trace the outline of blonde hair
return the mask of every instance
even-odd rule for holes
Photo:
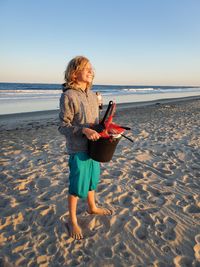
[[[67,67],[64,73],[64,78],[65,82],[63,85],[64,89],[62,90],[64,91],[70,88],[75,88],[76,90],[77,86],[76,75],[78,71],[83,70],[86,65],[89,61],[90,60],[83,56],[76,56],[75,58],[71,59],[67,66]],[[87,89],[91,88],[92,84],[92,83],[87,86]]]

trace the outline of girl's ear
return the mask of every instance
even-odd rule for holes
[[[72,75],[72,80],[75,81],[77,77],[76,73],[74,72]]]

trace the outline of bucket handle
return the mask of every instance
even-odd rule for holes
[[[122,136],[123,137],[132,142],[133,144],[134,141],[130,138],[123,134],[121,134]]]
[[[109,101],[109,103],[107,109],[103,118],[100,123],[104,128],[105,128],[104,124],[109,112],[113,105],[113,101]]]

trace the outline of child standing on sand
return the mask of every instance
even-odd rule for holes
[[[68,154],[70,155],[69,160],[70,175],[69,176],[69,193],[68,200],[71,236],[75,239],[82,239],[83,237],[82,230],[78,223],[76,214],[78,198],[87,198],[87,201],[89,208],[88,212],[92,214],[111,215],[111,211],[107,209],[97,207],[95,201],[95,191],[99,182],[100,170],[100,164],[89,157],[88,154],[87,138],[94,141],[100,139],[100,136],[92,127],[94,124],[98,124],[99,120],[99,105],[97,97],[91,90],[94,74],[92,66],[89,60],[82,56],[77,56],[70,61],[65,72],[65,83],[63,86],[63,92],[60,99],[60,125],[59,130],[66,138],[66,145]]]

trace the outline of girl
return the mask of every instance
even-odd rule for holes
[[[76,213],[78,198],[87,198],[87,201],[89,208],[88,212],[92,214],[111,215],[111,211],[107,209],[97,207],[95,201],[95,191],[99,182],[100,170],[100,164],[92,159],[88,156],[88,151],[87,138],[94,141],[100,139],[100,136],[92,127],[94,124],[98,124],[99,120],[99,104],[96,94],[91,91],[92,84],[94,76],[94,71],[90,62],[88,59],[82,56],[77,56],[70,61],[65,72],[65,82],[63,85],[63,92],[60,99],[60,126],[58,131],[66,137],[66,143],[67,153],[70,155],[69,160],[70,175],[69,176],[69,193],[68,200],[70,224],[70,234],[75,239],[82,239],[83,237],[82,230],[78,223]]]

